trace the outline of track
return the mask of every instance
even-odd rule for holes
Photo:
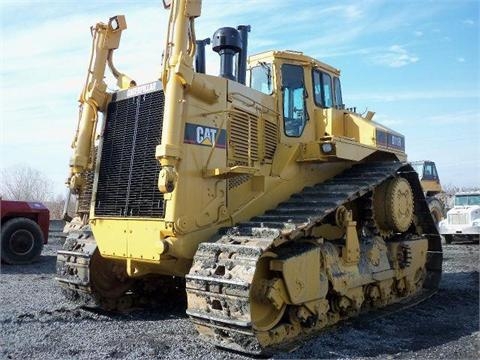
[[[423,196],[418,179],[410,165],[389,162],[358,165],[323,183],[305,189],[277,207],[236,227],[222,230],[215,242],[202,243],[196,253],[190,273],[186,276],[189,307],[187,313],[195,324],[200,334],[219,346],[243,352],[258,354],[308,336],[311,332],[332,324],[352,314],[341,314],[330,309],[323,318],[317,318],[298,326],[290,321],[279,322],[277,327],[268,328],[267,324],[273,321],[269,306],[250,306],[261,290],[255,277],[257,267],[267,266],[263,258],[272,256],[302,256],[308,246],[303,240],[311,238],[313,229],[335,213],[337,208],[368,195],[383,182],[398,175],[407,179],[413,189],[416,220],[416,232],[428,235],[427,274],[423,287],[436,289],[441,275],[441,250],[440,239]],[[417,291],[414,302],[429,296],[431,291]],[[403,295],[400,291],[388,302],[401,300]],[[328,243],[322,247],[322,252],[329,252]],[[371,227],[370,220],[367,215],[365,225]]]
[[[283,258],[302,256],[312,249],[312,245],[303,240],[313,238],[312,231],[318,224],[329,221],[340,206],[358,201],[362,206],[362,224],[370,231],[376,232],[372,206],[372,191],[387,179],[400,176],[408,180],[413,190],[416,220],[410,232],[409,241],[421,240],[415,233],[422,234],[429,239],[424,287],[435,289],[440,281],[442,260],[440,240],[426,203],[416,174],[408,164],[388,162],[360,164],[325,182],[305,189],[274,209],[232,228],[223,229],[209,242],[202,243],[198,249],[190,272],[186,277],[186,286],[189,306],[187,312],[201,334],[216,345],[238,351],[256,354],[283,348],[289,343],[307,337],[321,329],[358,313],[360,309],[325,312],[323,317],[306,317],[293,326],[285,321],[273,328],[268,327],[276,317],[288,317],[292,314],[277,312],[271,306],[262,304],[262,288],[255,279],[256,272],[260,267],[267,271],[269,256],[273,255]],[[128,279],[121,269],[125,269],[125,263],[104,262],[99,254],[91,232],[88,228],[70,234],[63,250],[58,251],[56,280],[60,283],[67,297],[83,306],[97,306],[105,310],[123,310],[150,305],[160,305],[164,308],[169,302],[181,300],[185,285],[181,279],[152,277],[135,280]],[[410,291],[407,301],[398,304],[395,311],[432,293],[424,291],[416,291],[415,297]],[[329,241],[320,246],[322,253],[336,252]],[[392,300],[382,302],[381,307],[393,301],[402,300],[403,294],[397,293]],[[333,299],[329,299],[318,305],[331,308]],[[362,246],[361,250],[364,254],[368,249]],[[362,306],[362,311],[370,307]],[[91,272],[92,266],[97,271]]]
[[[89,308],[98,308],[109,311],[125,311],[137,308],[152,307],[160,306],[167,309],[185,301],[184,296],[185,286],[184,279],[176,277],[164,276],[149,276],[138,279],[131,279],[124,273],[125,265],[122,261],[105,260],[100,256],[91,230],[87,226],[82,229],[70,233],[62,249],[57,252],[56,276],[55,280],[59,283],[66,298],[82,306]],[[92,267],[96,271],[91,271]]]

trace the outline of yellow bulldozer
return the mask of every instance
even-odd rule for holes
[[[436,224],[438,224],[445,216],[445,212],[446,195],[442,188],[436,167],[435,162],[428,160],[424,160],[420,161],[413,161],[411,164],[418,174],[431,214]]]
[[[252,354],[266,353],[362,312],[414,298],[418,299],[435,292],[441,277],[442,245],[415,170],[406,161],[404,136],[372,120],[372,111],[363,116],[343,104],[339,70],[297,51],[270,51],[247,57],[249,25],[219,28],[211,38],[212,49],[220,55],[220,76],[205,74],[205,48],[210,39],[196,40],[194,20],[201,15],[201,0],[174,0],[164,4],[170,13],[160,80],[140,85],[114,68],[112,52],[119,46],[121,32],[127,27],[123,15],[92,27],[93,49],[86,83],[80,98],[81,110],[70,163],[69,188],[83,206],[85,226],[71,232],[57,259],[57,280],[69,298],[109,310],[120,310],[152,301],[160,292],[173,302],[185,291],[188,303],[186,311],[201,336],[221,347]],[[109,94],[103,78],[107,65],[117,79],[119,90]]]

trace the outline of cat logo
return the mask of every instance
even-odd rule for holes
[[[220,148],[226,148],[226,131],[223,129],[220,130],[217,128],[194,124],[186,123],[185,130],[184,143],[207,146],[211,147],[215,142],[215,147]]]
[[[214,142],[216,138],[217,130],[218,129],[199,126],[196,129],[196,140],[197,144],[207,145],[211,146]]]

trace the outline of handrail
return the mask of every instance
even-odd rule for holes
[[[260,108],[255,107],[259,110],[263,113],[267,113],[269,112],[276,116],[277,116],[281,115],[276,111],[268,107],[249,97],[241,93],[237,92],[232,92],[228,95],[231,96],[235,99],[243,103],[248,106],[252,106],[256,105]],[[250,104],[239,98],[243,98],[250,101],[252,103]],[[237,98],[235,97],[238,96]],[[261,110],[263,109],[264,111]]]

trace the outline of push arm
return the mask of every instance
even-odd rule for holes
[[[177,163],[181,156],[181,150],[180,146],[182,134],[182,130],[183,102],[185,88],[191,85],[194,77],[193,64],[195,53],[195,42],[194,19],[200,15],[201,9],[201,0],[175,0],[170,2],[163,2],[170,10],[169,24],[163,62],[162,79],[165,95],[164,120],[161,143],[156,149],[156,157],[162,166],[158,185],[161,192],[165,193],[173,191],[177,175],[176,169]]]
[[[125,88],[136,84],[134,81],[117,71],[113,65],[112,60],[113,51],[118,48],[122,31],[126,28],[125,16],[120,15],[110,18],[108,24],[98,23],[91,28],[93,38],[92,49],[86,82],[79,99],[80,105],[80,115],[76,134],[72,145],[73,151],[73,155],[70,161],[70,172],[68,183],[70,188],[73,193],[77,193],[81,191],[85,183],[84,171],[92,169],[93,163],[91,156],[95,138],[95,134],[99,111],[104,112],[107,105],[109,94],[106,92],[107,86],[104,80],[105,71],[107,63],[116,78],[120,87]]]

